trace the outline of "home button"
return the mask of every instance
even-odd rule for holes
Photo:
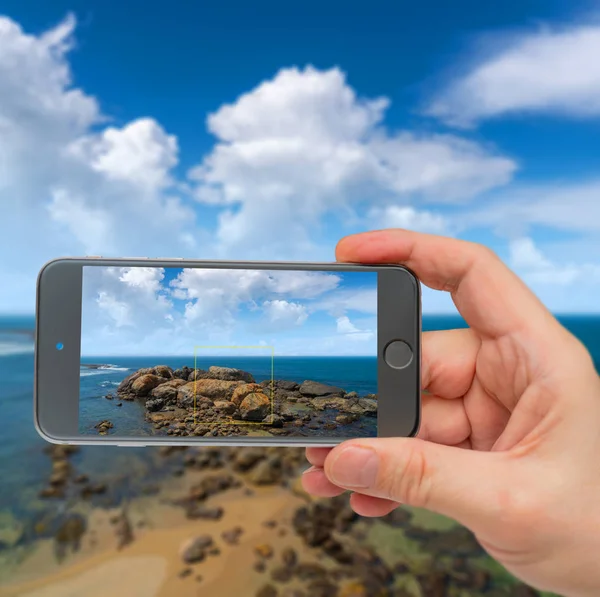
[[[410,346],[404,340],[392,340],[386,347],[384,351],[384,359],[387,365],[395,369],[403,369],[412,363],[413,356],[413,352]]]

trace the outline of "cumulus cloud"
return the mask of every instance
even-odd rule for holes
[[[581,280],[599,282],[600,278],[600,265],[596,264],[583,262],[566,264],[554,263],[546,257],[530,237],[522,237],[511,241],[509,246],[510,252],[510,265],[527,281],[535,285],[541,284],[547,285],[570,286]]]
[[[268,330],[276,329],[279,331],[295,327],[300,326],[307,320],[309,315],[305,305],[280,299],[263,302],[262,309],[269,325]]]
[[[371,330],[360,330],[355,324],[351,322],[348,316],[341,316],[336,319],[337,329],[338,334],[342,334],[347,339],[355,341],[367,341],[373,339],[375,336],[375,331]]]
[[[82,353],[96,352],[99,346],[116,346],[131,345],[140,348],[156,330],[162,330],[170,314],[173,322],[172,311],[173,305],[161,283],[164,278],[164,268],[141,268],[87,267],[84,272],[82,301],[84,306],[82,313]]]
[[[74,16],[69,17],[42,35],[30,35],[11,19],[0,17],[0,202],[3,207],[3,229],[0,238],[0,255],[19,254],[19,263],[3,261],[0,270],[3,279],[19,280],[15,266],[33,281],[41,264],[52,257],[85,253],[110,255],[155,253],[169,255],[190,254],[197,246],[193,239],[201,237],[201,231],[192,232],[196,228],[194,210],[184,204],[173,188],[170,172],[177,162],[177,142],[155,120],[147,118],[133,121],[122,126],[107,126],[107,117],[101,113],[96,98],[74,85],[68,57],[73,47]],[[25,301],[33,308],[34,296],[29,288],[12,289],[13,300],[3,300],[3,308],[22,309]]]
[[[190,174],[198,201],[232,207],[221,214],[217,236],[223,252],[229,254],[242,251],[263,257],[265,253],[310,254],[313,238],[320,236],[320,220],[327,214],[339,215],[351,206],[378,204],[383,207],[399,200],[463,201],[510,180],[516,168],[515,162],[475,143],[455,136],[403,131],[389,133],[382,122],[389,102],[386,98],[365,99],[358,96],[339,69],[323,71],[308,67],[302,70],[295,68],[281,70],[272,80],[266,81],[231,104],[222,107],[208,118],[208,129],[216,136],[217,142],[211,153]]]
[[[292,271],[201,269],[185,268],[171,284],[176,298],[187,300],[186,313],[188,320],[196,322],[210,321],[213,326],[215,322],[224,327],[232,327],[235,323],[235,315],[242,304],[254,305],[257,310],[260,304],[268,298],[268,304],[262,306],[272,324],[274,318],[296,317],[296,321],[302,319],[303,314],[295,303],[287,303],[285,296],[298,300],[315,298],[336,288],[342,279],[334,273],[303,271]]]
[[[372,208],[368,213],[368,217],[374,228],[399,228],[435,234],[448,234],[450,227],[446,217],[433,211],[425,210],[419,210],[410,206],[391,205],[384,208]]]
[[[594,24],[558,29],[543,28],[536,32],[519,35],[505,41],[502,48],[492,53],[463,76],[451,82],[429,106],[428,112],[454,125],[470,125],[479,120],[504,114],[534,112],[580,117],[600,117],[600,62],[597,58],[600,54],[600,26]]]

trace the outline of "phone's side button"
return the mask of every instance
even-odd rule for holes
[[[140,447],[148,447],[146,444],[134,442],[130,442],[132,443],[121,444],[117,444],[116,443],[117,447],[123,448]]]

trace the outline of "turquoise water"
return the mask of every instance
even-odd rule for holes
[[[3,480],[0,486],[0,511],[7,508],[19,515],[24,515],[32,508],[42,507],[35,499],[49,473],[49,461],[43,453],[45,443],[37,434],[32,423],[33,362],[33,318],[13,317],[0,317],[0,468]],[[315,378],[362,393],[373,391],[375,382],[369,360],[303,359],[281,359],[277,360],[276,377],[301,381]],[[142,448],[85,447],[76,458],[78,470],[92,474],[95,479],[110,478],[112,482],[117,475],[123,478],[122,488],[125,492],[134,485],[136,478],[142,478],[151,472],[150,456],[155,452]],[[562,322],[584,342],[594,357],[595,365],[600,371],[600,316],[574,316],[561,318]],[[465,326],[462,320],[454,316],[424,317],[424,330],[443,329]],[[141,366],[139,359],[124,360],[107,357],[108,362],[132,369]],[[185,364],[187,360],[172,359],[163,362],[174,365]],[[89,385],[112,380],[99,377]],[[258,376],[271,374],[266,371]]]

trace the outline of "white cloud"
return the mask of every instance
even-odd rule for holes
[[[338,334],[342,334],[347,339],[355,341],[368,341],[375,338],[375,331],[366,329],[364,330],[358,328],[355,324],[351,322],[348,316],[341,316],[336,319],[337,329]]]
[[[478,120],[509,113],[534,112],[549,113],[581,117],[599,117],[600,111],[600,25],[578,25],[556,31],[548,28],[507,39],[502,49],[494,52],[460,78],[452,82],[428,108],[429,113],[455,125],[469,125]]]
[[[163,268],[137,268],[89,267],[84,270],[83,286],[82,339],[82,353],[95,352],[99,346],[121,346],[129,343],[133,345],[143,346],[156,331],[164,329],[169,316],[174,320],[172,312],[173,304],[168,298],[162,284],[164,273]]]
[[[99,110],[97,99],[74,85],[67,55],[73,46],[74,16],[69,17],[42,35],[28,35],[12,20],[0,16],[0,202],[3,208],[3,230],[0,236],[0,255],[19,254],[19,260],[4,260],[0,266],[0,276],[20,283],[23,272],[32,282],[45,260],[61,255],[94,254],[117,255],[194,255],[203,232],[196,229],[194,210],[184,204],[171,186],[170,170],[177,163],[177,142],[156,121],[147,118],[106,128],[107,119]],[[2,294],[2,309],[33,309],[34,296],[28,284]]]
[[[191,269],[186,269],[171,283],[174,297],[189,301],[186,308],[186,317],[191,321],[217,321],[224,327],[232,327],[235,322],[235,315],[241,304],[252,304],[257,305],[269,297],[290,297],[297,300],[314,298],[336,288],[340,281],[340,277],[334,273],[302,271],[237,270],[217,269]],[[266,308],[273,315],[287,303],[288,309],[295,310],[294,303],[288,303],[282,298],[280,303],[276,302]],[[301,313],[296,313],[296,318],[301,318]],[[293,313],[289,310],[287,316]]]
[[[388,102],[385,98],[363,99],[358,97],[339,69],[323,71],[308,67],[303,70],[294,68],[281,70],[272,80],[263,83],[231,104],[223,106],[208,118],[209,129],[217,136],[217,144],[201,164],[189,173],[195,182],[197,199],[206,203],[236,206],[221,214],[217,235],[221,250],[225,255],[240,254],[262,257],[266,254],[310,257],[315,249],[314,242],[323,232],[320,226],[321,218],[329,213],[335,217],[349,207],[370,204],[389,205],[401,197],[404,203],[418,198],[440,202],[467,200],[480,192],[508,182],[516,168],[515,162],[471,141],[449,135],[421,134],[405,131],[389,134],[382,124]]]
[[[422,232],[426,232],[434,234],[449,234],[449,224],[446,217],[436,212],[424,210],[418,210],[410,206],[404,206],[393,205],[383,208],[372,208],[367,215],[375,228],[399,228]]]
[[[528,187],[516,186],[508,192],[499,194],[495,199],[484,206],[474,208],[459,215],[465,226],[492,226],[504,231],[509,235],[527,235],[532,225],[539,225],[563,231],[586,233],[594,233],[600,230],[600,180],[594,179],[578,183],[566,183],[558,181],[546,184],[532,185]]]
[[[361,313],[377,315],[377,291],[376,287],[365,288],[342,289],[325,297],[314,304],[313,309],[326,311],[331,315],[336,318],[344,316],[347,311],[357,311]]]
[[[305,306],[298,303],[285,301],[277,298],[276,300],[266,301],[262,303],[262,309],[270,326],[269,331],[275,326],[278,331],[295,327],[300,326],[305,323],[309,315]]]
[[[549,260],[529,237],[523,237],[511,241],[509,245],[510,255],[510,264],[516,272],[521,274],[525,281],[535,285],[548,285],[571,286],[581,280],[600,282],[600,264],[581,262],[577,263],[561,264],[554,263]]]
[[[171,183],[169,172],[177,163],[178,146],[176,136],[168,135],[153,119],[143,118],[132,122],[121,129],[110,127],[96,135],[89,135],[76,140],[66,150],[89,165],[92,169],[105,175],[110,180],[129,182],[145,191],[154,191],[167,186]]]

